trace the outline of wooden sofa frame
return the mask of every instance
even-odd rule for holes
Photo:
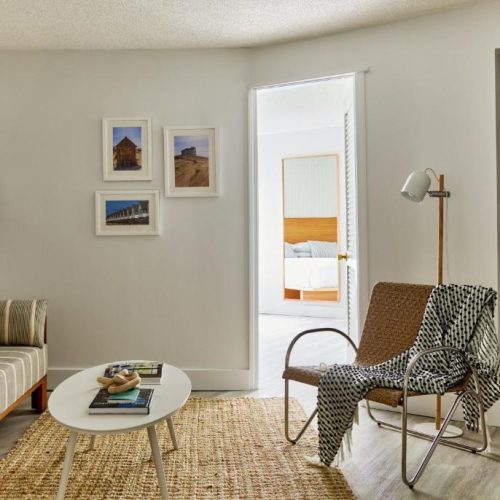
[[[5,410],[0,413],[0,421],[2,420],[27,399],[31,394],[32,408],[39,414],[43,413],[47,407],[47,375],[45,375]],[[47,344],[47,321],[45,321],[44,336],[44,344]]]

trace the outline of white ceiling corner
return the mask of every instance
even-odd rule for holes
[[[254,47],[307,38],[414,17],[470,4],[482,3],[489,0],[197,0],[3,0],[0,4],[0,49],[132,49]]]

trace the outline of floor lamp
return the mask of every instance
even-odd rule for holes
[[[438,226],[438,249],[437,272],[437,284],[443,283],[443,238],[444,216],[444,199],[450,197],[450,192],[445,190],[444,183],[444,175],[437,175],[431,168],[424,171],[415,171],[410,174],[401,190],[401,194],[405,199],[416,202],[422,202],[427,193],[432,198],[438,198],[439,205]],[[419,431],[427,434],[436,435],[439,431],[441,427],[441,395],[437,395],[435,409],[435,423],[430,423],[418,424],[416,427]],[[459,428],[454,426],[448,425],[444,435],[446,437],[460,437],[464,432]],[[429,190],[431,183],[431,179],[427,172],[431,172],[438,184],[438,190]]]

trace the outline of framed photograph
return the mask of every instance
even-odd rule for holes
[[[218,127],[204,126],[191,127],[169,127],[164,129],[165,173],[165,196],[182,197],[206,197],[219,195],[220,175],[220,158],[219,139],[220,133]]]
[[[96,235],[103,236],[148,235],[159,235],[159,191],[155,190],[142,190],[140,191],[96,191],[95,198]]]
[[[152,153],[151,118],[103,118],[103,181],[143,181],[152,180]]]

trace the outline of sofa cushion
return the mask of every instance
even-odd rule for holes
[[[0,345],[19,345],[43,347],[44,343],[44,334],[47,306],[47,301],[42,299],[38,300],[6,300],[0,301]]]
[[[19,346],[0,346],[0,414],[5,410],[43,377],[47,374],[47,347],[46,344],[43,348]]]

